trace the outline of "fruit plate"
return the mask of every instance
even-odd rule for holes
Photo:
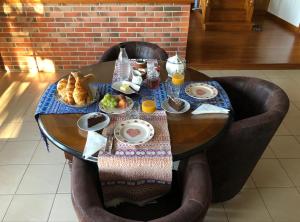
[[[210,99],[211,99],[217,96],[218,94],[218,90],[214,87],[210,85],[203,83],[192,83],[187,86],[186,85],[185,91],[187,95],[194,98],[203,100]]]
[[[84,131],[96,131],[100,130],[104,128],[109,125],[110,120],[109,116],[107,114],[101,113],[101,114],[105,116],[105,120],[104,121],[97,124],[89,128],[88,125],[88,118],[89,118],[94,115],[99,114],[99,112],[92,112],[94,113],[89,113],[81,116],[77,122],[77,126],[80,127],[78,128]]]
[[[122,114],[128,111],[129,110],[131,110],[134,104],[133,100],[129,97],[125,96],[126,97],[127,107],[125,108],[116,108],[118,107],[114,108],[104,107],[101,103],[100,101],[99,105],[99,109],[103,112],[110,114]]]
[[[162,107],[166,112],[174,114],[181,114],[187,112],[190,108],[190,103],[187,101],[183,99],[179,98],[178,99],[184,102],[184,108],[182,110],[178,111],[177,111],[169,105],[168,100],[166,100],[162,103]]]
[[[59,96],[57,91],[55,92],[55,96],[56,100],[65,105],[70,107],[77,108],[82,108],[87,107],[96,102],[99,100],[99,96],[100,97],[96,87],[94,87],[91,85],[89,85],[89,89],[91,93],[92,98],[91,101],[90,101],[84,105],[78,105],[74,104],[74,105],[66,103],[63,99]]]
[[[116,139],[123,143],[133,145],[138,145],[143,144],[149,141],[154,135],[154,130],[153,126],[149,123],[143,120],[137,119],[133,119],[129,120],[126,120],[119,123],[117,125],[114,130],[114,134]]]
[[[120,81],[112,83],[112,89],[113,89],[120,92],[128,95],[138,92],[140,88],[140,86],[128,81]],[[127,89],[125,90],[122,89],[122,85],[128,85]]]

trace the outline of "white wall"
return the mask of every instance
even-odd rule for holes
[[[299,26],[300,22],[300,0],[270,0],[268,11],[273,14],[288,22],[297,27]]]

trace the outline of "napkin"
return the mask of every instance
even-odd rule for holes
[[[88,134],[87,139],[83,153],[83,156],[86,160],[94,154],[101,149],[105,149],[106,144],[107,142],[107,138],[96,132],[92,131],[88,131]]]
[[[191,113],[194,114],[206,114],[215,113],[228,114],[230,110],[224,108],[209,104],[203,104],[201,105]]]

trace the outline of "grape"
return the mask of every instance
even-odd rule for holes
[[[104,99],[108,99],[112,96],[111,95],[107,93],[106,95],[105,93]]]
[[[106,94],[105,95],[101,101],[101,103],[104,107],[109,108],[113,108],[117,107],[117,105],[118,101],[116,97],[108,93]]]

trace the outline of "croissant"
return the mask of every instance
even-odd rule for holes
[[[67,79],[64,78],[60,80],[57,84],[57,91],[60,98],[62,98],[63,101],[67,102],[66,93],[66,91],[67,81],[68,83]]]
[[[75,104],[75,103],[73,96],[73,92],[75,87],[75,79],[73,75],[69,75],[67,84],[66,89],[66,102],[69,104],[73,104],[71,105]]]
[[[92,97],[88,87],[88,80],[93,76],[91,75],[87,75],[83,77],[79,76],[78,73],[73,74],[74,77],[76,82],[75,83],[75,88],[73,92],[73,97],[77,105],[84,105],[88,103],[92,100]]]

